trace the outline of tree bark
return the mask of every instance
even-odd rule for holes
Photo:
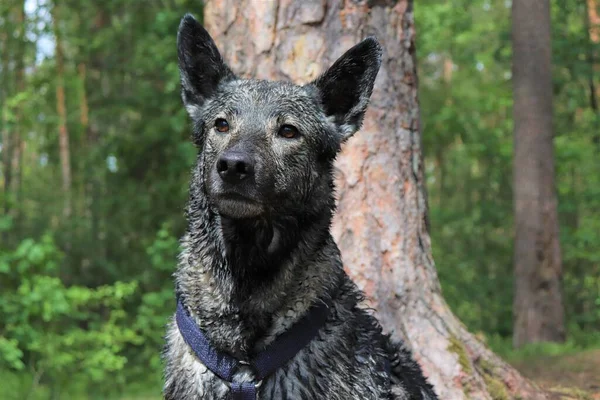
[[[600,12],[597,5],[596,0],[587,0],[587,15],[589,23],[589,30],[590,40],[594,43],[600,43]]]
[[[428,229],[426,196],[420,138],[414,39],[413,1],[277,0],[208,0],[205,5],[205,25],[220,47],[227,62],[240,76],[267,79],[288,79],[300,84],[315,78],[346,50],[368,35],[376,35],[384,49],[384,57],[363,127],[346,145],[337,163],[338,213],[333,230],[348,272],[367,295],[386,331],[405,341],[442,399],[488,399],[513,398],[542,399],[546,396],[490,351],[468,331],[451,312],[443,299],[432,257]]]
[[[600,88],[596,88],[595,83],[595,73],[598,68],[597,61],[598,55],[594,48],[600,43],[600,8],[596,2],[596,0],[587,0],[586,5],[586,14],[584,21],[586,27],[589,33],[589,37],[590,41],[588,55],[590,67],[590,107],[597,113],[600,106],[598,103],[598,97],[600,97]]]
[[[16,225],[19,226],[19,208],[11,204],[19,204],[21,193],[21,176],[22,154],[24,147],[23,136],[21,130],[24,130],[22,105],[17,103],[11,111],[7,103],[10,97],[25,90],[24,67],[25,45],[25,21],[24,2],[17,2],[10,6],[6,7],[4,18],[5,31],[0,35],[2,46],[2,88],[0,98],[2,105],[0,111],[2,139],[2,165],[4,200],[3,210],[5,215],[11,215],[16,221]],[[9,122],[8,113],[14,114]],[[12,34],[9,33],[13,27]]]
[[[600,14],[599,7],[595,0],[587,0],[586,5],[585,25],[589,33],[589,45],[588,56],[590,69],[589,74],[590,106],[596,115],[594,126],[596,134],[592,137],[596,145],[600,146],[600,115],[599,108],[600,86],[596,88],[595,79],[596,72],[599,68],[597,63],[598,57],[596,48],[600,41]]]
[[[12,185],[11,192],[13,193],[15,204],[21,204],[22,198],[22,162],[25,145],[24,141],[26,125],[24,115],[22,102],[18,103],[15,108],[15,129],[13,133],[11,169],[12,171]],[[26,27],[25,16],[25,2],[23,1],[15,5],[15,11],[17,26],[17,36],[16,41],[17,47],[15,65],[15,86],[17,94],[25,91],[25,49],[26,45],[25,34]],[[14,216],[16,229],[15,233],[18,235],[22,222],[22,212],[21,207],[15,207],[12,211]]]
[[[89,123],[89,111],[87,97],[86,87],[86,83],[87,67],[85,62],[80,62],[78,65],[78,75],[80,83],[80,122],[83,132],[87,138],[87,131]]]
[[[529,343],[545,341],[562,342],[565,338],[564,315],[561,289],[562,269],[555,183],[552,119],[552,85],[551,62],[550,13],[549,0],[530,1],[526,0],[513,0],[512,11],[515,158],[514,163],[514,201],[516,228],[514,261],[515,269],[514,330],[513,342],[516,347]]]
[[[11,41],[8,33],[10,29],[6,29],[0,32],[0,37],[2,45],[1,74],[2,72],[2,90],[0,90],[0,100],[1,102],[0,115],[2,142],[1,162],[2,164],[3,190],[3,209],[4,215],[9,215],[10,211],[10,200],[9,202],[12,173],[11,166],[12,153],[11,136],[8,119],[8,110],[7,101],[11,93],[10,56],[10,48]],[[10,16],[5,16],[6,20],[10,20]]]
[[[62,188],[64,197],[63,214],[64,218],[70,218],[72,212],[71,195],[71,171],[69,141],[69,135],[67,125],[67,116],[65,96],[64,77],[65,73],[64,68],[64,54],[60,29],[60,18],[59,7],[56,3],[53,8],[53,14],[52,16],[55,39],[55,55],[57,71],[56,89],[57,111],[59,119],[59,147],[61,164],[62,180]]]

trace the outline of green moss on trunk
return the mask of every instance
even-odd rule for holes
[[[450,336],[448,350],[458,355],[459,359],[459,363],[461,366],[464,373],[469,375],[472,374],[473,370],[471,363],[467,354],[467,352],[462,342],[458,338],[454,336]]]

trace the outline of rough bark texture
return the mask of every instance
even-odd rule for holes
[[[512,13],[513,33],[513,65],[515,144],[514,175],[514,198],[516,229],[514,262],[515,266],[514,333],[513,342],[516,347],[529,343],[544,341],[563,341],[565,337],[564,318],[561,283],[562,265],[559,239],[553,149],[550,20],[550,0],[531,1],[527,0],[514,0]]]
[[[495,399],[512,398],[543,399],[544,395],[472,336],[451,312],[443,299],[432,258],[427,223],[427,211],[420,140],[412,1],[275,0],[213,0],[206,2],[204,20],[230,66],[241,76],[268,79],[288,79],[300,83],[314,79],[341,54],[364,37],[375,34],[384,48],[384,59],[362,130],[350,139],[337,163],[339,213],[334,225],[334,235],[341,249],[347,270],[368,296],[386,330],[405,340],[442,399]]]
[[[60,17],[58,4],[53,7],[53,16],[52,16],[56,45],[55,52],[57,71],[57,84],[56,89],[57,111],[59,119],[59,144],[62,178],[62,187],[64,198],[63,214],[65,218],[69,218],[72,212],[71,197],[71,172],[69,142],[69,135],[67,127],[67,118],[64,83],[64,54],[60,32]]]

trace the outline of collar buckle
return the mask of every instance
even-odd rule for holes
[[[253,382],[232,382],[225,380],[222,379],[222,382],[230,389],[231,389],[233,384],[251,383]],[[263,382],[262,378],[261,380],[255,382],[254,384],[254,388],[257,389],[261,387],[263,383]]]

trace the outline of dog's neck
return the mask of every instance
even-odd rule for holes
[[[230,276],[232,282],[234,302],[241,303],[256,291],[268,286],[278,277],[281,267],[289,258],[297,243],[300,235],[297,218],[289,217],[275,220],[270,218],[236,219],[220,216],[220,234],[225,250],[227,262],[218,268],[226,268]]]
[[[176,273],[177,292],[213,344],[218,348],[240,358],[245,358],[259,346],[301,317],[315,300],[323,297],[339,280],[342,269],[339,252],[329,233],[331,213],[321,213],[320,218],[297,215],[280,216],[247,220],[238,220],[222,217],[208,206],[205,195],[197,190],[192,192],[188,211],[189,227],[188,232],[182,243],[183,249],[179,267]]]

